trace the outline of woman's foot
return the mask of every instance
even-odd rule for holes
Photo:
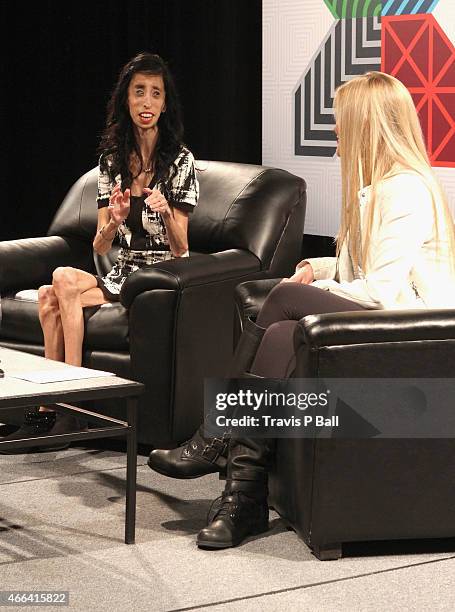
[[[56,418],[54,424],[47,434],[50,435],[57,435],[77,432],[82,430],[79,420],[71,414],[67,413],[62,413],[56,412]],[[33,452],[48,452],[61,450],[65,450],[70,447],[70,442],[61,441],[61,442],[47,446],[41,446],[33,447]]]
[[[5,441],[9,441],[20,440],[44,436],[68,433],[81,430],[78,420],[73,416],[69,414],[61,414],[52,410],[40,411],[37,408],[33,409],[26,409],[24,412],[24,422],[18,430],[0,440]],[[70,442],[60,442],[53,445],[44,446],[44,445],[3,449],[0,446],[0,454],[20,454],[64,450],[70,446]]]
[[[197,544],[199,548],[219,549],[237,546],[247,537],[260,534],[268,530],[268,506],[266,497],[256,499],[241,491],[227,491],[223,492],[221,497],[214,501],[208,519],[208,526],[200,531],[197,538]]]
[[[151,452],[148,461],[149,467],[159,473],[172,478],[187,479],[195,478],[220,471],[220,475],[224,475],[228,450],[229,440],[223,436],[222,438],[210,438],[204,437],[202,425],[190,440],[178,448],[170,450],[156,449]]]

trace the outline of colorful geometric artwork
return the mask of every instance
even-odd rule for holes
[[[404,83],[411,93],[418,111],[432,166],[455,166],[455,49],[436,20],[432,15],[385,17],[382,22],[382,70],[394,76]]]
[[[382,0],[383,8],[382,6],[381,16],[395,15],[397,16],[407,14],[423,14],[432,12],[440,0]]]
[[[379,16],[381,15],[383,0],[324,0],[331,13],[336,19],[355,18]]]
[[[364,18],[339,20],[334,23],[294,90],[295,116],[295,155],[332,157],[336,152],[336,137],[333,131],[333,98],[335,90],[339,85],[356,76],[371,70],[379,70],[381,63],[381,32],[380,23],[377,18],[368,19]]]
[[[294,88],[294,155],[306,156],[333,157],[336,151],[335,137],[333,133],[333,98],[336,87],[360,74],[373,70],[381,70],[395,76],[404,83],[411,93],[417,108],[431,161],[434,166],[455,167],[455,48],[432,13],[441,0],[322,0],[336,20],[325,37]]]
[[[339,19],[368,17],[393,15],[416,14],[420,14],[432,12],[440,0],[323,0],[334,17],[334,18]]]

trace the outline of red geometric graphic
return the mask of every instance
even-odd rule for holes
[[[455,48],[435,19],[431,14],[382,17],[382,51],[381,70],[397,78],[404,83],[411,93],[419,115],[431,162],[433,166],[455,167]]]

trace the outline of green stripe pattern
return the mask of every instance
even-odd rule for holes
[[[346,19],[367,17],[380,16],[384,2],[384,0],[323,0],[335,19]]]

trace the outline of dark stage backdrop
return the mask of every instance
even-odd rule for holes
[[[176,78],[184,113],[186,142],[198,158],[256,163],[261,163],[261,57],[262,15],[261,0],[98,0],[71,2],[52,0],[23,4],[2,0],[0,4],[2,31],[1,81],[2,85],[1,186],[2,217],[0,240],[44,235],[55,211],[71,184],[97,162],[96,150],[105,118],[105,109],[110,91],[122,65],[141,49],[157,52],[167,60]]]

